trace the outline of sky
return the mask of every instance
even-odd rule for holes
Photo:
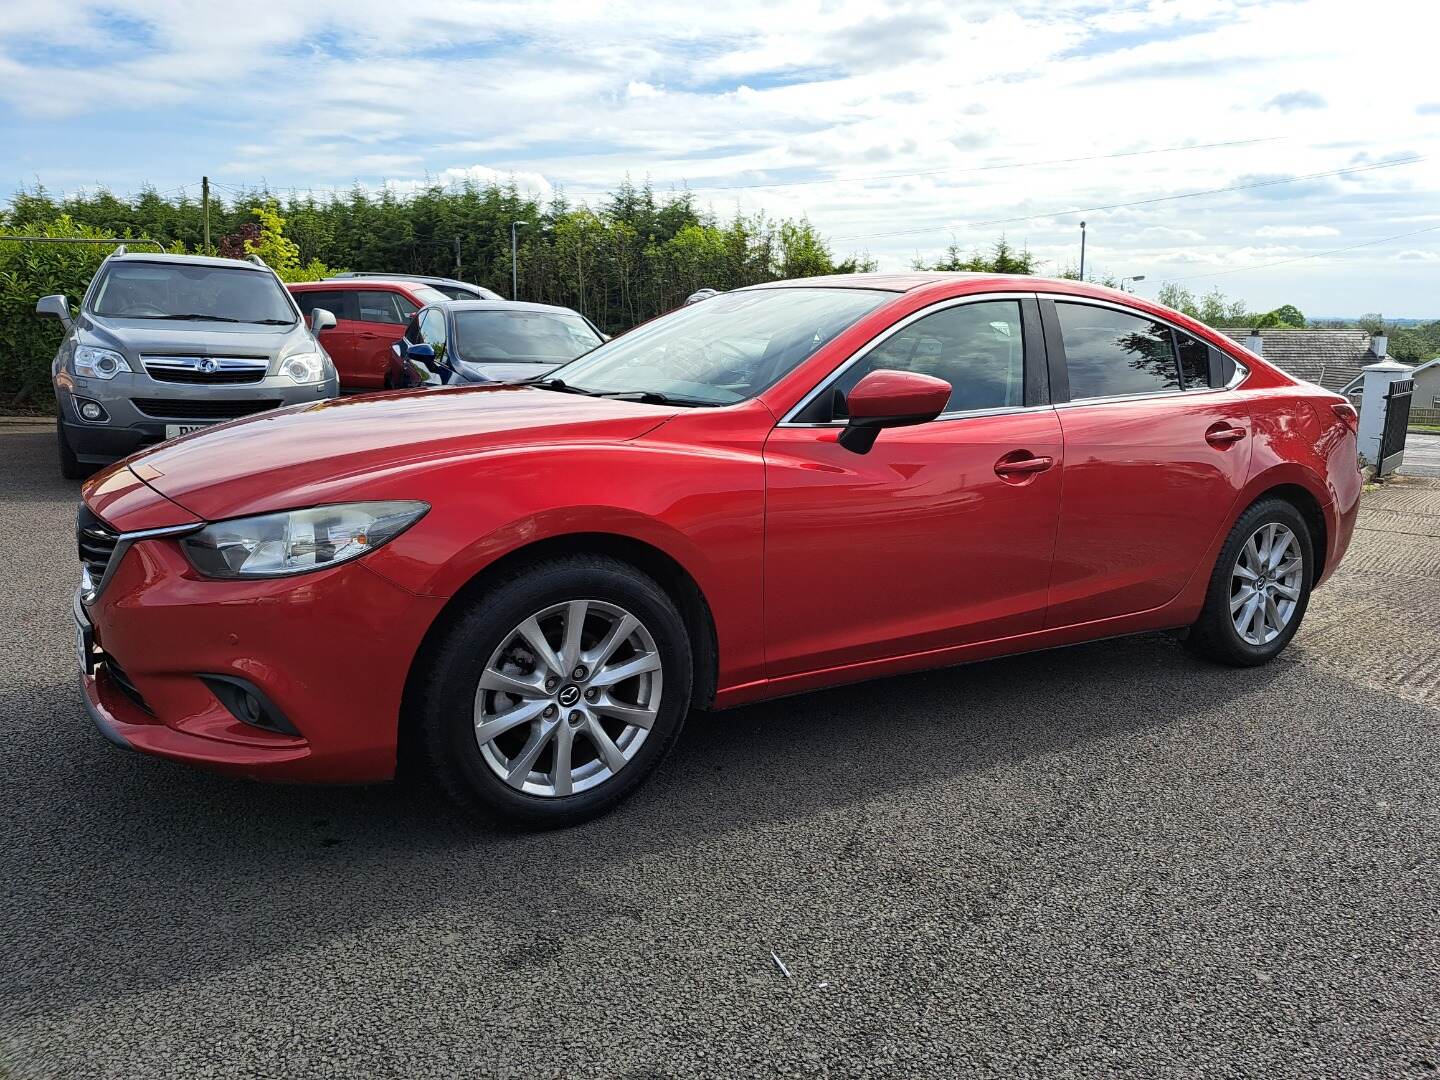
[[[1080,220],[1087,222],[1087,272],[1129,277],[1143,296],[1174,280],[1199,293],[1217,287],[1261,310],[1292,302],[1312,317],[1380,312],[1390,317],[1440,317],[1440,81],[1434,77],[1434,26],[1417,0],[1128,0],[894,2],[731,0],[721,3],[417,0],[245,0],[4,0],[0,19],[0,198],[18,188],[198,191],[202,173],[229,189],[312,190],[495,178],[592,204],[623,179],[689,189],[721,218],[740,211],[809,218],[839,254],[870,254],[884,270],[990,245],[1002,233],[1056,274],[1079,261]]]

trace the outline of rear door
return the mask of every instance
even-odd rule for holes
[[[350,389],[365,386],[363,382],[357,381],[356,334],[358,315],[354,291],[347,289],[308,289],[295,293],[296,302],[307,319],[315,308],[329,310],[337,320],[336,326],[319,334],[320,342],[334,362],[342,388]]]
[[[406,323],[419,307],[398,290],[362,289],[356,292],[358,320],[354,338],[356,376],[367,387],[378,388],[387,386],[391,373],[395,370],[393,346],[403,335]]]
[[[1041,301],[1066,462],[1055,564],[1046,626],[1060,627],[1150,610],[1172,600],[1194,573],[1209,573],[1199,560],[1230,511],[1246,478],[1250,455],[1249,419],[1241,396],[1224,385],[1235,369],[1222,363],[1220,353],[1182,331],[1141,312],[1117,304],[1056,298]]]
[[[1032,297],[985,297],[945,303],[912,316],[870,345],[780,423],[766,442],[766,538],[764,583],[767,661],[772,677],[905,655],[1037,631],[1043,622],[1060,502],[1062,446],[1056,411],[1046,403],[1044,350],[1037,305]],[[882,369],[910,370],[942,378],[953,386],[945,415],[927,424],[883,431],[869,453],[857,454],[838,446],[837,435],[844,422],[844,396],[867,372]]]

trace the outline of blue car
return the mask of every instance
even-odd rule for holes
[[[534,303],[480,300],[438,302],[415,312],[395,350],[412,372],[413,385],[448,385],[520,382],[535,379],[588,352],[608,338],[590,320],[570,308]]]

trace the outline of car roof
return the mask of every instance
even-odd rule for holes
[[[257,263],[246,260],[194,255],[186,255],[156,252],[126,252],[110,255],[106,261],[131,263],[142,262],[207,266],[229,269],[240,269],[266,273],[271,273],[270,268],[262,263]]]
[[[471,282],[441,276],[408,274],[385,272],[367,272],[349,271],[325,280],[350,280],[358,278],[366,278],[388,280],[403,280],[424,283],[433,283],[477,289],[485,289],[485,287]]]
[[[293,283],[287,287],[296,290],[316,289],[330,291],[361,288],[381,290],[411,288],[418,286],[427,286],[425,282],[413,279],[379,278],[356,277],[341,279],[327,279],[310,282]]]
[[[579,312],[566,307],[529,302],[502,300],[450,300],[438,302],[428,306],[454,311],[475,310],[497,310],[509,312],[522,311],[530,311],[581,316]]]

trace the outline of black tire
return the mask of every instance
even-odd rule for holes
[[[607,556],[576,554],[534,562],[506,573],[452,620],[421,672],[406,743],[415,765],[461,809],[529,829],[563,828],[589,820],[612,810],[648,778],[676,742],[689,708],[693,669],[692,650],[684,622],[673,601],[652,578],[627,563]],[[649,733],[629,761],[596,787],[568,796],[529,794],[505,783],[482,754],[475,730],[475,704],[480,678],[491,656],[523,621],[553,605],[584,599],[616,605],[638,618],[653,639],[661,664],[663,694]]]
[[[1186,642],[1191,651],[1212,661],[1233,666],[1256,666],[1269,662],[1287,646],[1298,630],[1308,606],[1314,575],[1313,538],[1305,518],[1291,502],[1277,498],[1265,498],[1252,505],[1236,522],[1222,548],[1213,571],[1200,617],[1192,627]],[[1251,643],[1242,637],[1231,615],[1232,577],[1243,548],[1257,531],[1271,523],[1283,524],[1293,533],[1299,546],[1302,562],[1298,598],[1287,623],[1276,637],[1263,645]]]
[[[59,465],[62,477],[69,480],[78,480],[87,478],[95,471],[95,467],[80,462],[74,452],[66,436],[62,421],[57,418],[56,427]]]

